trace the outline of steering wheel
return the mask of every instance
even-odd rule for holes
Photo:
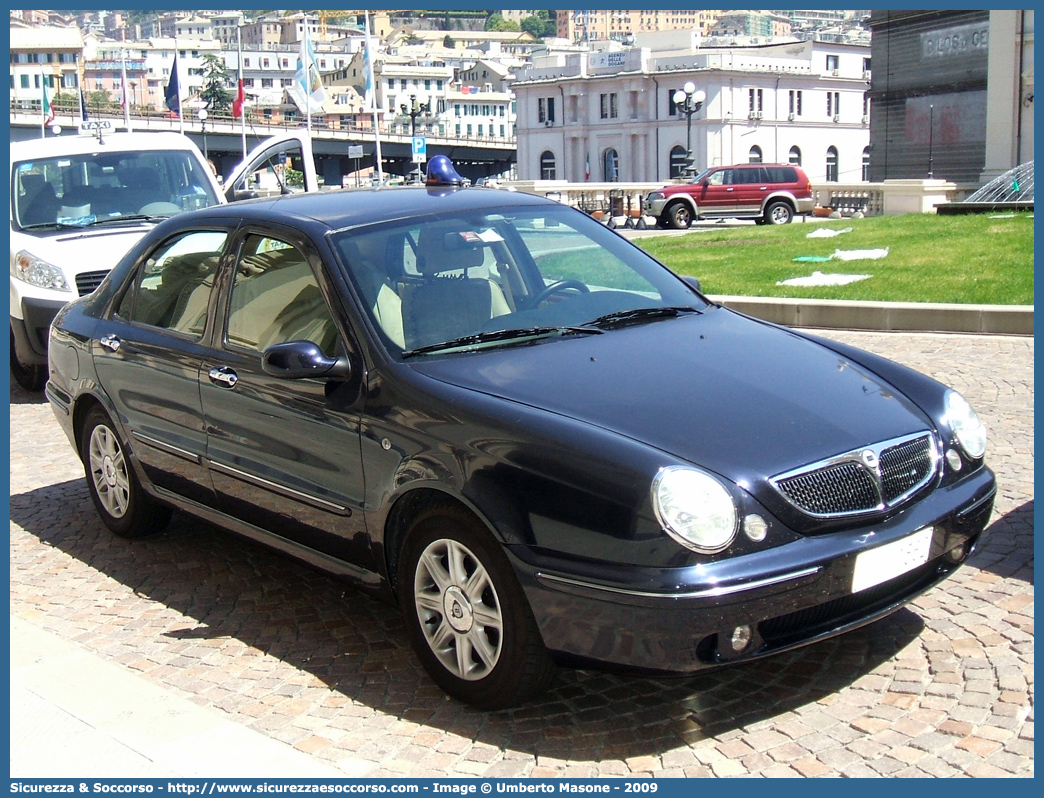
[[[572,289],[582,293],[589,293],[590,291],[587,285],[578,280],[572,279],[566,279],[552,283],[532,297],[529,304],[534,308],[554,294],[564,290]]]

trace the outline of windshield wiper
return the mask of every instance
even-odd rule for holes
[[[22,225],[21,230],[27,230],[62,229],[79,229],[85,226],[80,224],[72,224],[54,221],[55,222],[45,222],[26,225]]]
[[[614,312],[597,318],[586,323],[588,325],[605,329],[640,323],[651,320],[676,317],[683,314],[702,312],[690,307],[679,306],[669,307],[646,307]]]
[[[579,334],[601,334],[602,330],[586,326],[558,326],[554,327],[535,327],[488,331],[455,338],[447,341],[406,350],[401,354],[404,358],[436,352],[452,350],[464,350],[485,344],[516,342],[522,342],[544,338],[556,335]]]
[[[85,226],[96,226],[114,223],[125,222],[136,222],[140,221],[159,222],[171,217],[163,215],[137,214],[125,214],[127,215],[105,217],[97,219]]]

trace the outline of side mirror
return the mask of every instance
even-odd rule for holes
[[[293,379],[326,377],[341,380],[348,380],[351,375],[351,365],[347,357],[334,358],[326,356],[317,344],[306,340],[296,340],[273,345],[263,352],[262,367],[266,374],[282,379]]]
[[[700,281],[696,277],[690,276],[683,276],[681,280],[692,288],[698,293],[702,293]]]
[[[261,195],[256,191],[248,189],[240,189],[228,188],[225,195],[228,202],[236,202],[245,200],[258,198]]]

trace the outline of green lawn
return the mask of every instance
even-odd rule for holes
[[[912,214],[896,216],[833,220],[823,223],[796,223],[779,227],[749,226],[694,230],[683,236],[651,236],[635,240],[636,244],[679,274],[696,276],[707,294],[724,295],[978,304],[1033,305],[1034,245],[1033,214],[1017,213],[1011,218],[989,218],[997,214],[946,216]],[[778,281],[811,275],[815,270],[828,274],[870,274],[871,278],[842,286],[822,287],[777,286]],[[837,250],[858,250],[888,248],[887,257],[877,260],[794,262],[796,256],[830,256]],[[807,234],[822,226],[838,230],[851,227],[851,232],[829,238],[806,238]]]

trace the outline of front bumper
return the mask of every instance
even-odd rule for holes
[[[955,571],[978,543],[991,514],[996,488],[993,472],[983,467],[956,484],[940,488],[903,513],[881,524],[801,540],[744,556],[681,569],[651,569],[562,560],[525,547],[512,547],[508,553],[525,589],[547,648],[563,663],[651,673],[690,673],[724,664],[751,660],[820,640],[866,624],[891,613]],[[927,563],[854,594],[852,584],[856,557],[862,552],[902,539],[929,526],[933,529]],[[750,626],[751,640],[737,652],[730,643],[733,629]]]
[[[14,335],[16,351],[20,362],[27,364],[45,364],[47,360],[47,349],[50,324],[66,302],[23,297],[21,301],[21,319],[11,315],[11,328]]]
[[[668,199],[665,197],[652,200],[648,197],[645,197],[642,202],[642,208],[643,214],[648,216],[659,217],[667,203]]]

